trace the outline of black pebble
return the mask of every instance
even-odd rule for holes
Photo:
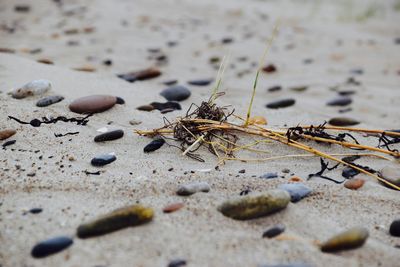
[[[350,167],[345,167],[347,168],[344,168],[342,172],[342,176],[347,179],[353,178],[355,176],[361,172],[357,170]]]
[[[6,142],[2,144],[3,149],[4,148],[8,146],[12,145],[16,143],[16,140],[8,140],[10,141],[6,141]]]
[[[124,99],[120,97],[116,97],[116,104],[121,104],[119,105],[125,104],[125,100]]]
[[[71,238],[63,236],[59,236],[61,237],[57,237],[43,241],[39,243],[34,246],[31,252],[31,255],[35,258],[42,258],[61,251],[67,248],[73,244],[73,240]]]
[[[157,150],[161,147],[162,147],[165,142],[165,140],[160,138],[161,139],[156,139],[150,142],[149,144],[144,147],[144,152],[147,153]]]
[[[337,98],[336,98],[332,100],[327,102],[327,105],[330,106],[344,106],[348,105],[352,103],[352,99],[348,97],[339,97]]]
[[[168,267],[175,267],[186,266],[187,264],[186,260],[178,259],[176,260],[172,260],[168,265]]]
[[[168,100],[169,101],[182,101],[190,97],[191,93],[187,88],[182,86],[176,85],[177,86],[172,86],[163,90],[160,94],[162,96]]]
[[[275,101],[270,103],[265,106],[268,108],[273,109],[284,108],[289,107],[295,104],[295,100],[293,99],[283,99],[281,100]]]
[[[329,120],[329,124],[335,126],[351,126],[359,124],[360,122],[356,120],[351,118],[341,117],[337,117]]]
[[[37,101],[36,106],[39,107],[44,107],[60,102],[64,99],[64,97],[59,95],[54,95],[52,96],[48,96],[41,99]]]
[[[393,236],[400,237],[400,219],[396,219],[398,220],[395,220],[391,223],[389,233]]]
[[[279,224],[270,228],[264,232],[262,236],[263,238],[267,237],[268,238],[272,238],[284,232],[285,230],[285,226],[281,224]]]
[[[34,127],[40,127],[41,123],[42,122],[38,119],[34,119],[30,121],[30,125]]]
[[[114,131],[110,131],[97,135],[94,139],[95,142],[99,142],[110,141],[118,139],[122,137],[123,137],[124,133],[123,130],[112,130]]]
[[[33,208],[29,210],[30,213],[35,214],[41,213],[43,211],[42,208]]]
[[[198,80],[194,80],[188,81],[188,84],[196,86],[206,86],[210,84],[213,80],[214,79],[200,79]]]
[[[91,160],[91,164],[94,166],[103,166],[108,164],[111,163],[116,160],[116,156],[111,154],[106,154],[95,157]]]
[[[106,60],[105,61],[104,59],[103,64],[107,66],[111,66],[112,64],[112,60],[108,59]]]
[[[150,105],[154,107],[154,109],[156,109],[160,111],[167,109],[177,110],[181,110],[181,105],[177,102],[169,101],[165,103],[155,102],[150,103]]]
[[[282,88],[282,87],[278,85],[279,86],[273,86],[267,89],[269,93],[270,92],[276,92],[281,90]]]

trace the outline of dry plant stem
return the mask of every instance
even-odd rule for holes
[[[359,128],[342,127],[334,126],[324,126],[324,129],[335,130],[341,130],[357,132],[371,133],[384,134],[382,133],[389,134],[395,136],[400,136],[400,133],[398,132],[394,132],[382,130],[375,130]],[[302,126],[302,128],[308,129],[314,127],[312,126]]]

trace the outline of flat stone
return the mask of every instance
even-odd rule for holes
[[[120,78],[132,83],[133,82],[137,81],[141,81],[155,78],[161,75],[162,73],[158,69],[152,68],[142,70],[116,75]]]
[[[187,196],[194,194],[198,192],[208,192],[210,191],[210,187],[208,183],[204,182],[193,182],[185,184],[184,184],[180,186],[179,187],[176,193],[178,194],[176,195]]]
[[[137,125],[141,124],[142,122],[142,121],[135,119],[133,119],[129,121],[129,124],[134,126]]]
[[[362,246],[366,241],[369,235],[369,233],[367,229],[363,227],[355,227],[351,229],[334,236],[325,242],[321,246],[321,251],[326,252],[335,252],[345,250],[354,249]]]
[[[154,213],[152,209],[139,205],[132,205],[130,206],[124,207],[111,212],[92,221],[84,224],[80,225],[77,230],[77,236],[80,238],[86,238],[98,236],[106,234],[129,227],[141,225],[147,223],[151,221]]]
[[[188,84],[196,86],[206,86],[213,82],[213,79],[200,79],[196,80],[192,80],[188,81]]]
[[[4,140],[14,135],[15,133],[16,135],[16,130],[10,129],[3,129],[5,130],[1,130],[0,133],[0,140]]]
[[[177,102],[170,101],[163,103],[157,102],[153,102],[149,104],[155,108],[153,109],[156,109],[160,111],[167,109],[177,110],[181,110],[181,105]]]
[[[350,179],[355,176],[359,174],[361,172],[355,169],[350,167],[345,167],[342,172],[342,176],[347,179]]]
[[[356,190],[360,188],[364,185],[365,181],[365,180],[358,178],[354,178],[349,180],[348,180],[344,183],[344,187],[352,190]]]
[[[97,156],[91,160],[91,164],[98,167],[106,165],[111,163],[116,160],[116,156],[112,154],[105,154]]]
[[[152,152],[159,149],[160,148],[164,145],[165,141],[164,139],[160,138],[159,138],[152,141],[144,147],[144,152],[147,153]]]
[[[52,96],[48,96],[41,99],[37,101],[36,106],[39,107],[44,107],[60,102],[64,99],[64,97],[59,95],[54,95]]]
[[[118,99],[114,96],[106,95],[93,95],[84,97],[74,100],[69,106],[70,110],[73,112],[81,114],[86,114],[97,113],[105,111],[111,108],[116,104],[117,100]]]
[[[359,124],[360,122],[354,119],[345,117],[336,117],[329,120],[329,124],[333,126],[353,126]]]
[[[282,184],[278,186],[278,189],[284,190],[288,192],[290,194],[291,198],[291,202],[297,202],[301,200],[303,198],[309,195],[312,191],[312,189],[311,189],[304,184],[302,183],[295,183],[291,184]]]
[[[267,108],[274,109],[284,108],[292,106],[295,104],[295,99],[289,98],[287,99],[283,99],[268,103],[266,106]]]
[[[268,229],[264,232],[262,236],[263,238],[268,237],[266,238],[271,238],[275,237],[279,235],[285,231],[285,226],[281,224],[280,224],[273,226]]]
[[[135,109],[142,111],[148,111],[146,112],[153,111],[155,109],[152,105],[142,105],[138,107]]]
[[[17,99],[21,99],[29,96],[33,96],[42,95],[49,91],[52,87],[50,81],[46,80],[35,80],[33,81],[28,83],[19,88],[14,89],[11,93],[12,97]]]
[[[386,166],[379,171],[379,176],[381,177],[385,180],[397,186],[400,186],[400,168],[398,164],[394,163],[393,163]]]
[[[180,259],[174,259],[176,260],[171,260],[173,261],[169,262],[168,267],[177,267],[186,266],[187,264],[186,260]]]
[[[110,141],[118,139],[123,137],[124,133],[124,131],[122,130],[114,130],[110,131],[97,135],[94,139],[95,142],[99,142]]]
[[[59,252],[67,248],[73,244],[73,240],[69,237],[64,236],[61,236],[53,238],[40,242],[34,246],[31,252],[32,257],[37,258],[42,258]]]
[[[278,173],[276,172],[269,172],[271,173],[266,173],[260,176],[260,178],[267,179],[271,179],[278,178]]]
[[[43,210],[42,208],[33,208],[29,210],[30,213],[35,214],[41,213]]]
[[[330,106],[344,106],[348,105],[352,103],[352,99],[348,97],[344,96],[340,97],[338,97],[327,102],[327,105]]]
[[[190,97],[191,93],[187,88],[182,86],[176,85],[177,86],[172,86],[163,90],[160,94],[162,96],[168,100],[169,101],[182,101]]]
[[[219,206],[218,209],[222,214],[228,217],[238,220],[246,220],[253,219],[265,216],[281,210],[285,208],[290,201],[290,197],[289,193],[283,190],[270,190],[265,192],[256,194],[252,194],[244,196],[233,198],[226,201]]]
[[[391,224],[389,229],[389,233],[393,236],[400,237],[400,219],[396,219],[398,220],[394,220]]]

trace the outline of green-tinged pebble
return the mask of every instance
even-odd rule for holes
[[[234,198],[226,201],[219,206],[218,209],[221,213],[228,217],[239,220],[245,220],[257,218],[276,212],[283,209],[287,206],[291,199],[289,193],[283,190],[271,190],[265,192],[253,195],[249,195],[241,197]]]
[[[98,218],[91,222],[84,224],[80,225],[77,230],[77,236],[80,238],[87,238],[107,234],[127,227],[140,225],[148,222],[152,220],[154,212],[151,208],[147,208],[140,205],[134,205],[118,209],[110,213]]]
[[[362,246],[366,241],[369,235],[369,233],[367,229],[363,227],[355,227],[346,231],[334,236],[325,242],[321,246],[321,251],[326,252],[335,252],[343,250],[354,249]]]

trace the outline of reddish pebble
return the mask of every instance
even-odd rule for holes
[[[83,114],[97,113],[102,112],[109,109],[115,105],[118,99],[114,96],[106,95],[91,95],[74,100],[69,106],[70,110],[73,112]]]
[[[352,190],[356,190],[363,186],[365,182],[365,180],[357,178],[352,178],[354,179],[351,179],[345,182],[344,185],[347,188]]]
[[[168,205],[163,208],[163,212],[166,213],[170,213],[178,210],[182,208],[185,205],[182,203],[175,203]]]
[[[1,130],[0,133],[0,140],[3,140],[8,138],[12,136],[16,133],[16,131],[12,129],[4,129],[6,130]]]

